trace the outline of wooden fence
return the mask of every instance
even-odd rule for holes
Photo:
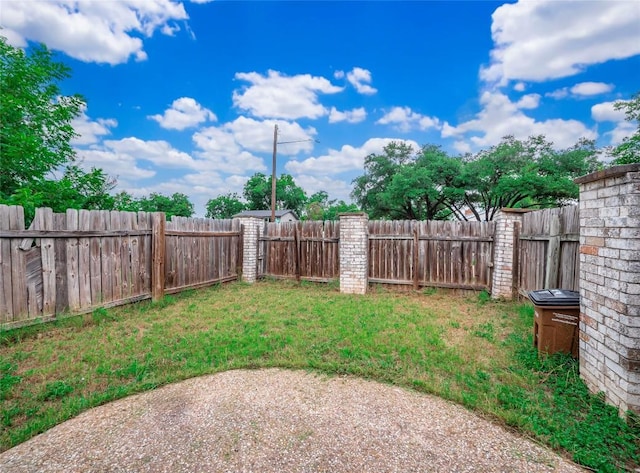
[[[416,289],[423,286],[480,290],[491,288],[491,272],[493,257],[494,222],[405,221],[370,221],[369,226],[369,282],[391,284],[411,285]]]
[[[575,290],[579,290],[579,212],[578,205],[547,209],[528,213],[523,215],[523,220],[519,233],[516,237],[517,249],[515,253],[518,259],[514,263],[514,267],[519,269],[517,279],[517,287],[520,294],[524,294],[528,291],[546,288],[559,288]]]
[[[151,298],[160,299],[164,294],[238,278],[242,236],[238,222],[197,219],[180,219],[167,223],[161,213],[67,210],[66,214],[55,214],[49,209],[37,209],[34,220],[29,229],[25,231],[23,207],[0,205],[0,326],[9,327],[55,318],[56,314],[88,312],[98,307],[109,307]]]
[[[333,221],[306,221],[296,222],[266,223],[262,235],[259,239],[259,276],[264,276],[321,282],[326,282],[339,278],[339,255],[338,251],[339,235],[339,222]]]
[[[494,224],[490,222],[390,221],[370,221],[369,226],[369,282],[377,283],[410,285],[416,288],[426,286],[481,290],[491,288],[491,276]],[[265,276],[322,282],[339,278],[339,222],[294,222],[290,223],[267,223],[259,240],[259,276]]]

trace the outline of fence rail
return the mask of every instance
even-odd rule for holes
[[[55,318],[57,314],[88,312],[98,307],[108,307],[152,298],[160,298],[164,294],[237,279],[242,258],[242,232],[238,221],[176,218],[166,223],[162,213],[68,210],[63,214],[54,214],[51,209],[36,209],[35,217],[29,229],[25,229],[23,207],[0,205],[0,326],[13,327]]]

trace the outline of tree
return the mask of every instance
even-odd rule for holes
[[[519,207],[542,208],[560,206],[578,198],[578,187],[572,180],[596,169],[598,165],[597,152],[594,141],[581,140],[573,147],[566,150],[554,150],[553,145],[542,136],[534,136],[523,142],[507,135],[500,143],[469,158],[463,163],[460,174],[454,181],[449,191],[445,204],[459,220],[492,220],[501,207]],[[470,212],[471,217],[467,216],[466,211]]]
[[[305,218],[308,220],[339,220],[339,213],[350,212],[355,212],[359,210],[356,204],[347,204],[342,200],[338,201],[334,199],[330,201],[327,191],[318,191],[309,197],[307,205]]]
[[[291,175],[283,174],[276,181],[276,209],[286,209],[295,211],[298,215],[302,214],[307,198],[305,191],[300,187],[296,185]],[[260,173],[255,173],[247,182],[244,187],[243,195],[247,201],[248,208],[251,210],[269,210],[271,207],[271,194],[272,190],[271,186],[272,178]]]
[[[139,200],[140,210],[147,212],[164,212],[167,218],[170,218],[174,216],[191,217],[194,213],[194,207],[185,194],[179,193],[175,193],[170,197],[164,195],[159,193],[152,193],[147,197],[143,197]]]
[[[615,110],[624,110],[626,120],[630,122],[636,122],[637,126],[635,131],[631,136],[627,137],[617,146],[613,149],[612,154],[614,158],[613,163],[617,165],[636,163],[640,162],[640,92],[638,92],[628,101],[619,101],[614,104]]]
[[[205,216],[208,218],[222,219],[226,219],[230,218],[246,209],[246,204],[240,201],[240,197],[235,193],[228,193],[209,200],[206,205],[207,212]]]
[[[452,217],[462,220],[492,220],[501,207],[529,207],[540,208],[563,205],[578,198],[578,188],[572,179],[599,168],[598,152],[593,141],[582,140],[569,149],[557,151],[543,136],[534,136],[523,142],[507,136],[497,145],[471,156],[452,158],[437,146],[425,146],[416,154],[411,148],[393,143],[384,148],[382,155],[370,155],[365,160],[365,175],[356,178],[353,196],[358,204],[374,218],[405,219],[447,219]]]
[[[392,218],[393,210],[390,206],[390,201],[384,195],[396,173],[404,166],[414,159],[415,152],[411,146],[401,142],[392,142],[383,148],[383,153],[379,155],[371,154],[365,158],[364,168],[365,174],[353,180],[354,188],[352,196],[358,205],[373,219]]]
[[[405,144],[392,142],[384,148],[381,155],[372,154],[365,158],[365,174],[355,179],[355,187],[352,195],[358,204],[373,218],[406,219],[426,219],[445,218],[450,212],[446,211],[444,204],[448,195],[447,190],[459,173],[460,161],[449,157],[439,146],[431,145],[425,146],[416,154],[412,147]]]
[[[61,96],[58,82],[70,76],[70,68],[64,64],[54,61],[52,54],[44,45],[34,47],[29,54],[8,44],[6,38],[0,37],[0,198],[8,198],[21,188],[26,188],[44,179],[47,174],[59,167],[74,161],[75,154],[70,142],[76,134],[71,124],[72,120],[81,113],[83,102],[81,96]],[[34,194],[38,191],[32,190],[28,194]],[[22,196],[26,195],[23,189]]]
[[[93,168],[88,173],[77,166],[68,166],[62,178],[58,180],[48,180],[44,179],[23,187],[16,189],[12,195],[0,201],[12,205],[20,205],[24,207],[26,221],[30,222],[33,218],[36,207],[51,207],[54,212],[61,213],[70,208],[77,209],[100,209],[109,210],[114,209],[115,198],[109,193],[115,186],[115,180],[106,175],[101,169]]]

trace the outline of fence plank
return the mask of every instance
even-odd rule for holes
[[[152,299],[155,301],[161,300],[164,295],[164,286],[165,276],[164,271],[165,251],[165,214],[160,212],[156,212],[152,214],[152,262]]]
[[[56,313],[62,313],[67,311],[69,306],[68,301],[67,268],[67,243],[65,239],[54,239],[55,263],[56,293]],[[67,229],[66,214],[59,213],[53,215],[54,230],[64,231]]]
[[[0,238],[0,322],[4,323],[13,321],[13,303],[12,280],[11,257],[11,242],[9,238]],[[5,205],[0,204],[0,230],[9,230],[9,219],[10,207]]]
[[[56,300],[55,244],[54,239],[46,238],[40,239],[42,274],[42,316],[49,316],[55,314]],[[53,211],[49,208],[37,208],[35,215],[39,222],[39,228],[43,230],[53,230]]]
[[[90,247],[90,238],[80,238],[78,241],[78,273],[79,295],[80,308],[92,307],[91,286],[91,270]],[[91,230],[91,212],[83,209],[79,210],[78,221],[78,230]]]
[[[80,307],[79,271],[79,263],[78,242],[78,238],[68,238],[66,241],[67,255],[67,277],[68,303],[69,309],[73,312],[77,311]],[[67,209],[66,214],[66,229],[71,231],[78,230],[78,211],[75,209]]]

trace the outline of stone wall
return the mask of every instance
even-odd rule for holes
[[[606,401],[616,406],[623,412],[630,410],[640,413],[640,164],[615,167],[579,178],[575,181],[580,185],[580,294],[581,298],[580,345],[580,374],[592,392],[604,392]]]
[[[364,213],[346,213],[340,215],[340,236],[339,247],[340,269],[340,291],[344,293],[365,294],[368,286],[368,216]]]

